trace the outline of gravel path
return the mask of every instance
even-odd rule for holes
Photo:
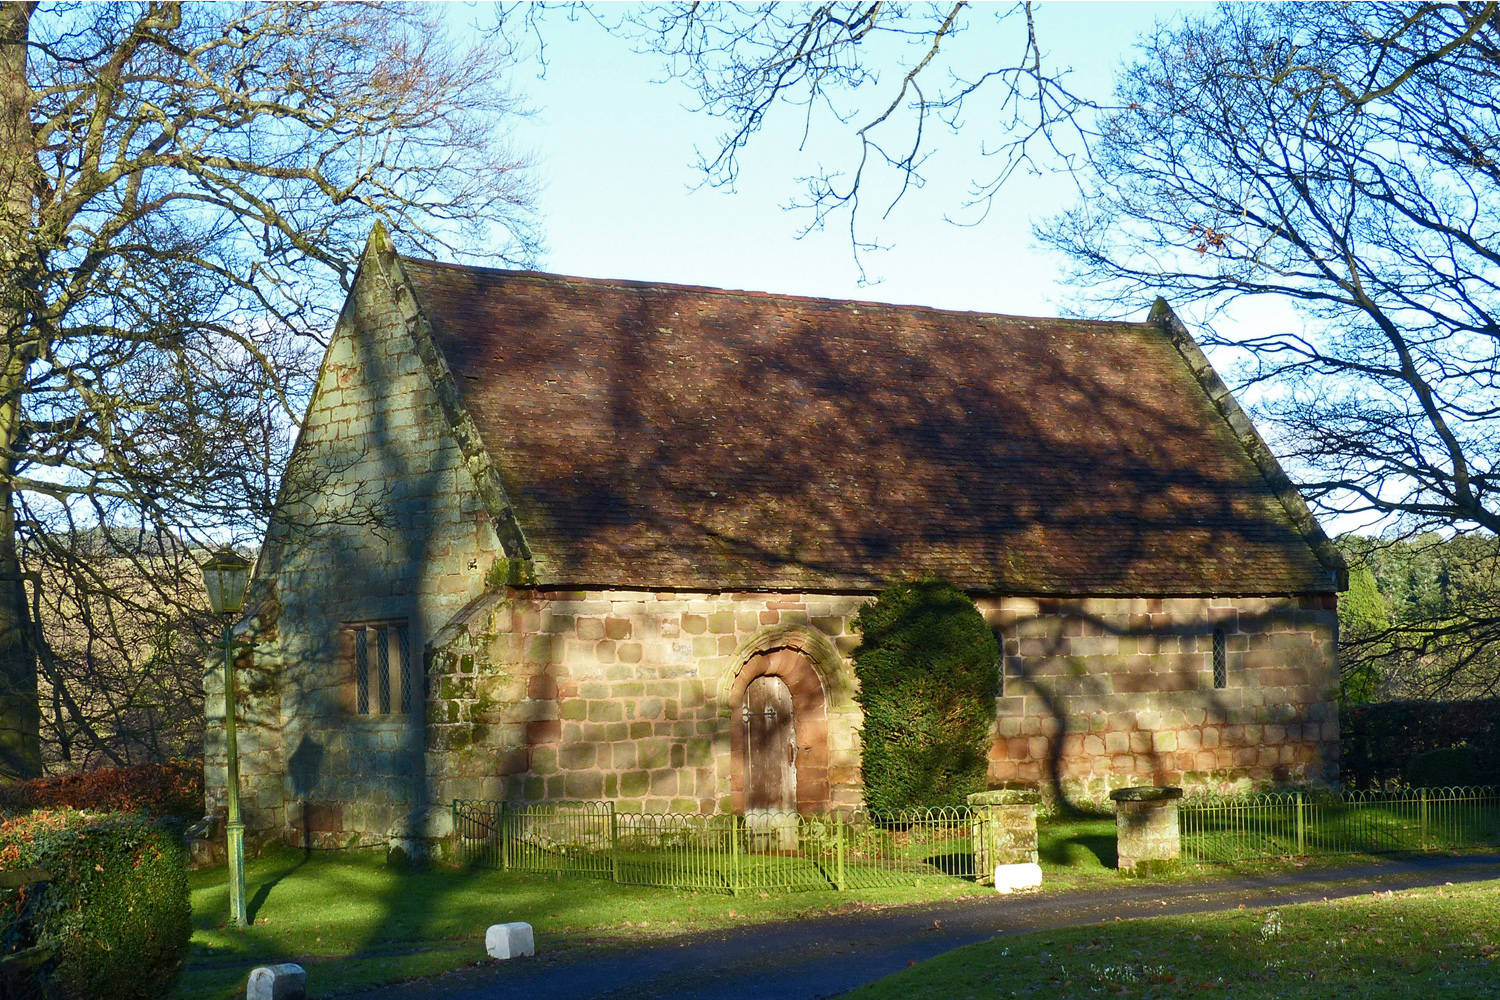
[[[1500,879],[1500,855],[1462,858],[1423,858],[1372,866],[1237,879],[1194,885],[1129,884],[1092,891],[1008,896],[847,916],[793,921],[697,935],[639,947],[575,948],[362,994],[360,1000],[776,1000],[809,1000],[833,996],[959,946],[1001,935],[1142,917],[1305,902],[1394,889]]]

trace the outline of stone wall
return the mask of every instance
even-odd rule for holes
[[[346,711],[347,663],[338,650],[342,622],[406,621],[417,669],[430,637],[485,588],[484,577],[501,550],[408,331],[416,313],[410,299],[376,255],[367,255],[327,353],[252,584],[250,603],[261,611],[248,625],[257,642],[253,666],[239,673],[242,786],[248,827],[285,830],[298,840],[309,822],[317,843],[343,843],[426,826],[426,731],[420,709],[409,716],[355,716]],[[222,811],[224,783],[222,670],[214,663],[207,674],[206,778],[210,812]]]
[[[567,593],[515,590],[489,596],[443,637],[430,665],[437,687],[429,712],[430,773],[439,803],[453,798],[614,799],[626,810],[707,812],[740,808],[732,792],[733,673],[756,653],[801,632],[825,638],[832,652],[819,667],[829,693],[830,806],[845,807],[859,803],[858,712],[850,654],[858,642],[850,624],[867,595],[659,594],[626,591]],[[979,607],[1002,636],[1007,660],[990,767],[991,782],[1036,781],[1072,800],[1105,804],[1110,788],[1146,783],[1181,784],[1197,792],[1337,781],[1337,736],[1334,601],[1317,598],[1094,599],[1072,602],[980,598]],[[1226,687],[1213,688],[1213,629],[1225,630]]]
[[[989,622],[1003,634],[1005,688],[998,705],[997,736],[991,755],[991,781],[1041,781],[1071,799],[1103,803],[1110,788],[1151,783],[1225,792],[1290,783],[1338,782],[1337,614],[1334,594],[1297,598],[1092,598],[1073,601],[993,598],[978,601]],[[1225,631],[1226,687],[1214,689],[1212,635],[1217,627]]]
[[[417,776],[408,729],[339,714],[305,695],[282,698],[304,712],[283,711],[284,728],[325,748],[320,780],[308,784],[294,761],[280,786],[285,827],[299,837],[303,811],[314,817],[315,839],[392,837],[405,816],[411,833],[446,836],[452,799],[613,799],[622,811],[737,812],[733,727],[738,723],[736,675],[767,651],[794,645],[815,666],[828,711],[815,739],[826,741],[826,781],[807,808],[853,808],[860,804],[858,709],[850,654],[858,643],[850,622],[869,595],[703,593],[569,592],[506,588],[476,597],[439,633],[429,652],[424,764]],[[1179,784],[1194,792],[1337,781],[1333,600],[1315,598],[1091,599],[1074,602],[982,597],[977,604],[1003,640],[1006,670],[989,770],[992,783],[1037,780],[1049,794],[1103,805],[1111,788],[1142,784]],[[1213,687],[1213,629],[1225,630],[1226,686]],[[296,660],[285,678],[320,676],[312,664]]]
[[[439,803],[456,798],[614,799],[621,810],[708,813],[735,808],[732,744],[737,673],[760,654],[791,646],[803,650],[821,688],[826,711],[815,732],[798,725],[799,741],[824,744],[827,778],[799,763],[799,783],[821,782],[811,808],[854,808],[860,803],[858,732],[860,720],[848,654],[857,643],[849,623],[867,597],[852,595],[653,593],[633,591],[560,592],[507,590],[478,603],[445,635],[429,661],[434,692],[428,710],[432,787]]]

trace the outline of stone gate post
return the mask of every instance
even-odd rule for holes
[[[1040,869],[1038,863],[1036,808],[1042,798],[1037,790],[1012,788],[993,790],[969,795],[966,800],[973,810],[972,840],[975,856],[975,869],[980,882],[994,884],[998,891],[1040,884]]]
[[[1140,865],[1142,873],[1149,872],[1152,868],[1177,862],[1181,855],[1177,800],[1184,794],[1181,787],[1137,786],[1113,790],[1109,796],[1115,802],[1118,868],[1123,871],[1134,872]]]

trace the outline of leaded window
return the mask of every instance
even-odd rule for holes
[[[1226,634],[1224,628],[1215,628],[1213,635],[1213,644],[1212,649],[1214,688],[1219,689],[1227,688],[1227,667]]]
[[[410,713],[420,704],[422,679],[415,675],[410,649],[409,631],[404,620],[346,625],[346,631],[352,634],[353,688],[352,708],[355,714],[375,716]]]

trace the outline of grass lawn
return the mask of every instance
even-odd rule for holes
[[[305,859],[300,852],[282,849],[246,864],[251,927],[239,932],[227,927],[227,869],[217,868],[192,873],[193,948],[179,994],[184,1000],[232,997],[242,990],[252,965],[295,960],[308,970],[310,996],[320,996],[441,973],[483,960],[482,932],[491,923],[523,919],[533,925],[542,948],[554,950],[587,940],[629,942],[752,923],[910,903],[939,901],[992,893],[990,888],[955,879],[931,879],[917,886],[843,892],[757,893],[740,896],[615,885],[601,880],[516,875],[487,870],[401,870],[385,866],[382,852],[328,852]]]
[[[191,873],[194,944],[179,996],[186,1000],[234,997],[242,989],[250,966],[295,960],[308,969],[310,996],[323,996],[450,971],[483,959],[482,933],[490,923],[522,919],[534,925],[541,946],[552,952],[585,941],[630,942],[747,924],[906,904],[937,902],[993,893],[993,889],[958,879],[931,879],[915,886],[840,892],[822,891],[731,895],[616,885],[597,879],[516,875],[489,870],[409,870],[386,867],[382,852],[320,852],[305,860],[301,852],[281,848],[247,864],[249,911],[255,925],[241,932],[227,928],[227,870],[220,868]],[[1087,816],[1043,821],[1039,828],[1039,854],[1049,892],[1117,884],[1113,818]],[[1233,865],[1185,867],[1159,879],[1174,882],[1205,882],[1242,873],[1266,874],[1293,868],[1292,862],[1272,861]],[[1350,859],[1324,858],[1318,866],[1346,865]]]
[[[1115,924],[1003,937],[953,951],[848,994],[849,1000],[982,1000],[986,998],[1044,996],[1052,1000],[1106,996],[1157,999],[1221,996],[1257,1000],[1358,996],[1363,1000],[1452,997],[1500,997],[1500,881],[1463,886],[1378,893],[1336,901],[1190,916],[1162,917]]]

